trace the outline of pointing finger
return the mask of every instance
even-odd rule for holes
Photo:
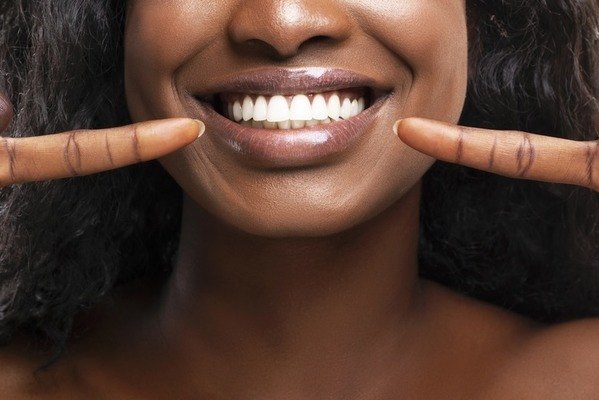
[[[599,192],[599,141],[576,141],[517,131],[503,131],[464,127],[420,118],[408,118],[397,122],[393,129],[402,141],[417,150],[440,160],[459,164],[509,177],[578,185],[588,187]]]
[[[15,138],[0,138],[0,187],[17,183],[87,175],[117,168],[161,157],[191,143],[204,132],[204,124],[199,121],[183,118],[158,121],[145,122],[122,127],[98,130],[81,130],[35,137]]]

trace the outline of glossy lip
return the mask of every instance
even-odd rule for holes
[[[195,94],[199,99],[208,101],[209,96],[219,93],[236,93],[274,95],[276,94],[287,95],[304,93],[324,92],[357,87],[369,87],[373,89],[377,98],[384,95],[389,89],[370,77],[343,69],[317,68],[285,69],[261,69],[250,71],[241,75],[227,77]]]
[[[286,69],[265,69],[238,76],[226,82],[212,86],[201,94],[193,96],[193,102],[199,117],[207,124],[207,132],[229,151],[258,166],[268,168],[299,167],[323,162],[328,158],[349,148],[365,133],[391,91],[368,77],[345,70],[318,68],[292,70]],[[358,115],[349,119],[306,128],[286,130],[253,128],[236,123],[221,115],[208,102],[207,97],[218,93],[237,92],[257,94],[293,94],[331,91],[357,87],[370,87],[375,97],[371,106]]]

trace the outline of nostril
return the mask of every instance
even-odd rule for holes
[[[270,50],[274,50],[274,49],[271,45],[264,41],[260,39],[249,39],[243,44],[246,46],[252,49],[256,49],[265,48]]]
[[[318,35],[313,37],[312,37],[302,43],[302,45],[305,45],[307,43],[311,43],[326,42],[332,40],[332,38],[324,35]]]
[[[303,49],[307,47],[311,47],[319,45],[326,45],[330,43],[332,44],[335,40],[335,39],[325,35],[318,35],[308,39],[301,43],[298,50]]]
[[[254,53],[252,54],[260,53],[273,59],[279,59],[289,57],[293,55],[297,52],[297,49],[293,49],[284,53],[281,49],[279,49],[267,42],[263,40],[259,39],[248,39],[239,50],[244,51]]]
[[[279,59],[291,57],[298,53],[303,48],[319,44],[326,44],[335,40],[327,35],[317,35],[306,40],[301,43],[298,48],[290,48],[284,49],[282,45],[278,47],[263,40],[254,38],[246,40],[243,46],[243,50],[254,53],[261,52],[274,59]]]
[[[353,20],[343,7],[332,3],[336,2],[315,1],[289,1],[265,2],[253,1],[241,2],[240,6],[232,16],[227,28],[229,37],[235,48],[245,53],[251,49],[266,53],[270,58],[283,59],[295,56],[306,43],[321,43],[341,42],[347,39],[353,30]]]

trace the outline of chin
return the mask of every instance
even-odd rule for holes
[[[354,210],[319,206],[296,205],[291,207],[284,203],[278,207],[274,206],[262,208],[242,208],[223,210],[208,210],[212,217],[235,229],[251,235],[272,238],[297,238],[320,237],[334,235],[350,229],[360,223],[363,219],[363,213],[358,213]]]
[[[395,196],[384,199],[377,199],[367,196],[357,196],[341,201],[321,203],[314,201],[310,202],[296,198],[295,201],[290,201],[291,197],[287,197],[281,201],[273,201],[257,206],[242,202],[238,204],[226,203],[203,205],[199,202],[193,201],[194,206],[198,206],[205,212],[209,213],[216,223],[222,223],[236,230],[252,235],[269,238],[314,238],[338,235],[356,228],[383,213],[394,205],[401,202],[406,189]]]

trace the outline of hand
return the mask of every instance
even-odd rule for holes
[[[0,188],[17,183],[87,175],[117,168],[161,157],[193,142],[204,132],[205,127],[202,122],[184,118],[177,118],[139,123],[127,126],[100,130],[79,130],[49,135],[20,138],[0,137]],[[12,108],[7,100],[0,95],[0,133],[6,129],[12,117]]]
[[[599,192],[599,141],[576,141],[517,131],[499,131],[465,127],[419,118],[407,118],[396,123],[394,130],[401,140],[409,146],[421,152],[440,160],[463,165],[509,177],[583,186]]]

